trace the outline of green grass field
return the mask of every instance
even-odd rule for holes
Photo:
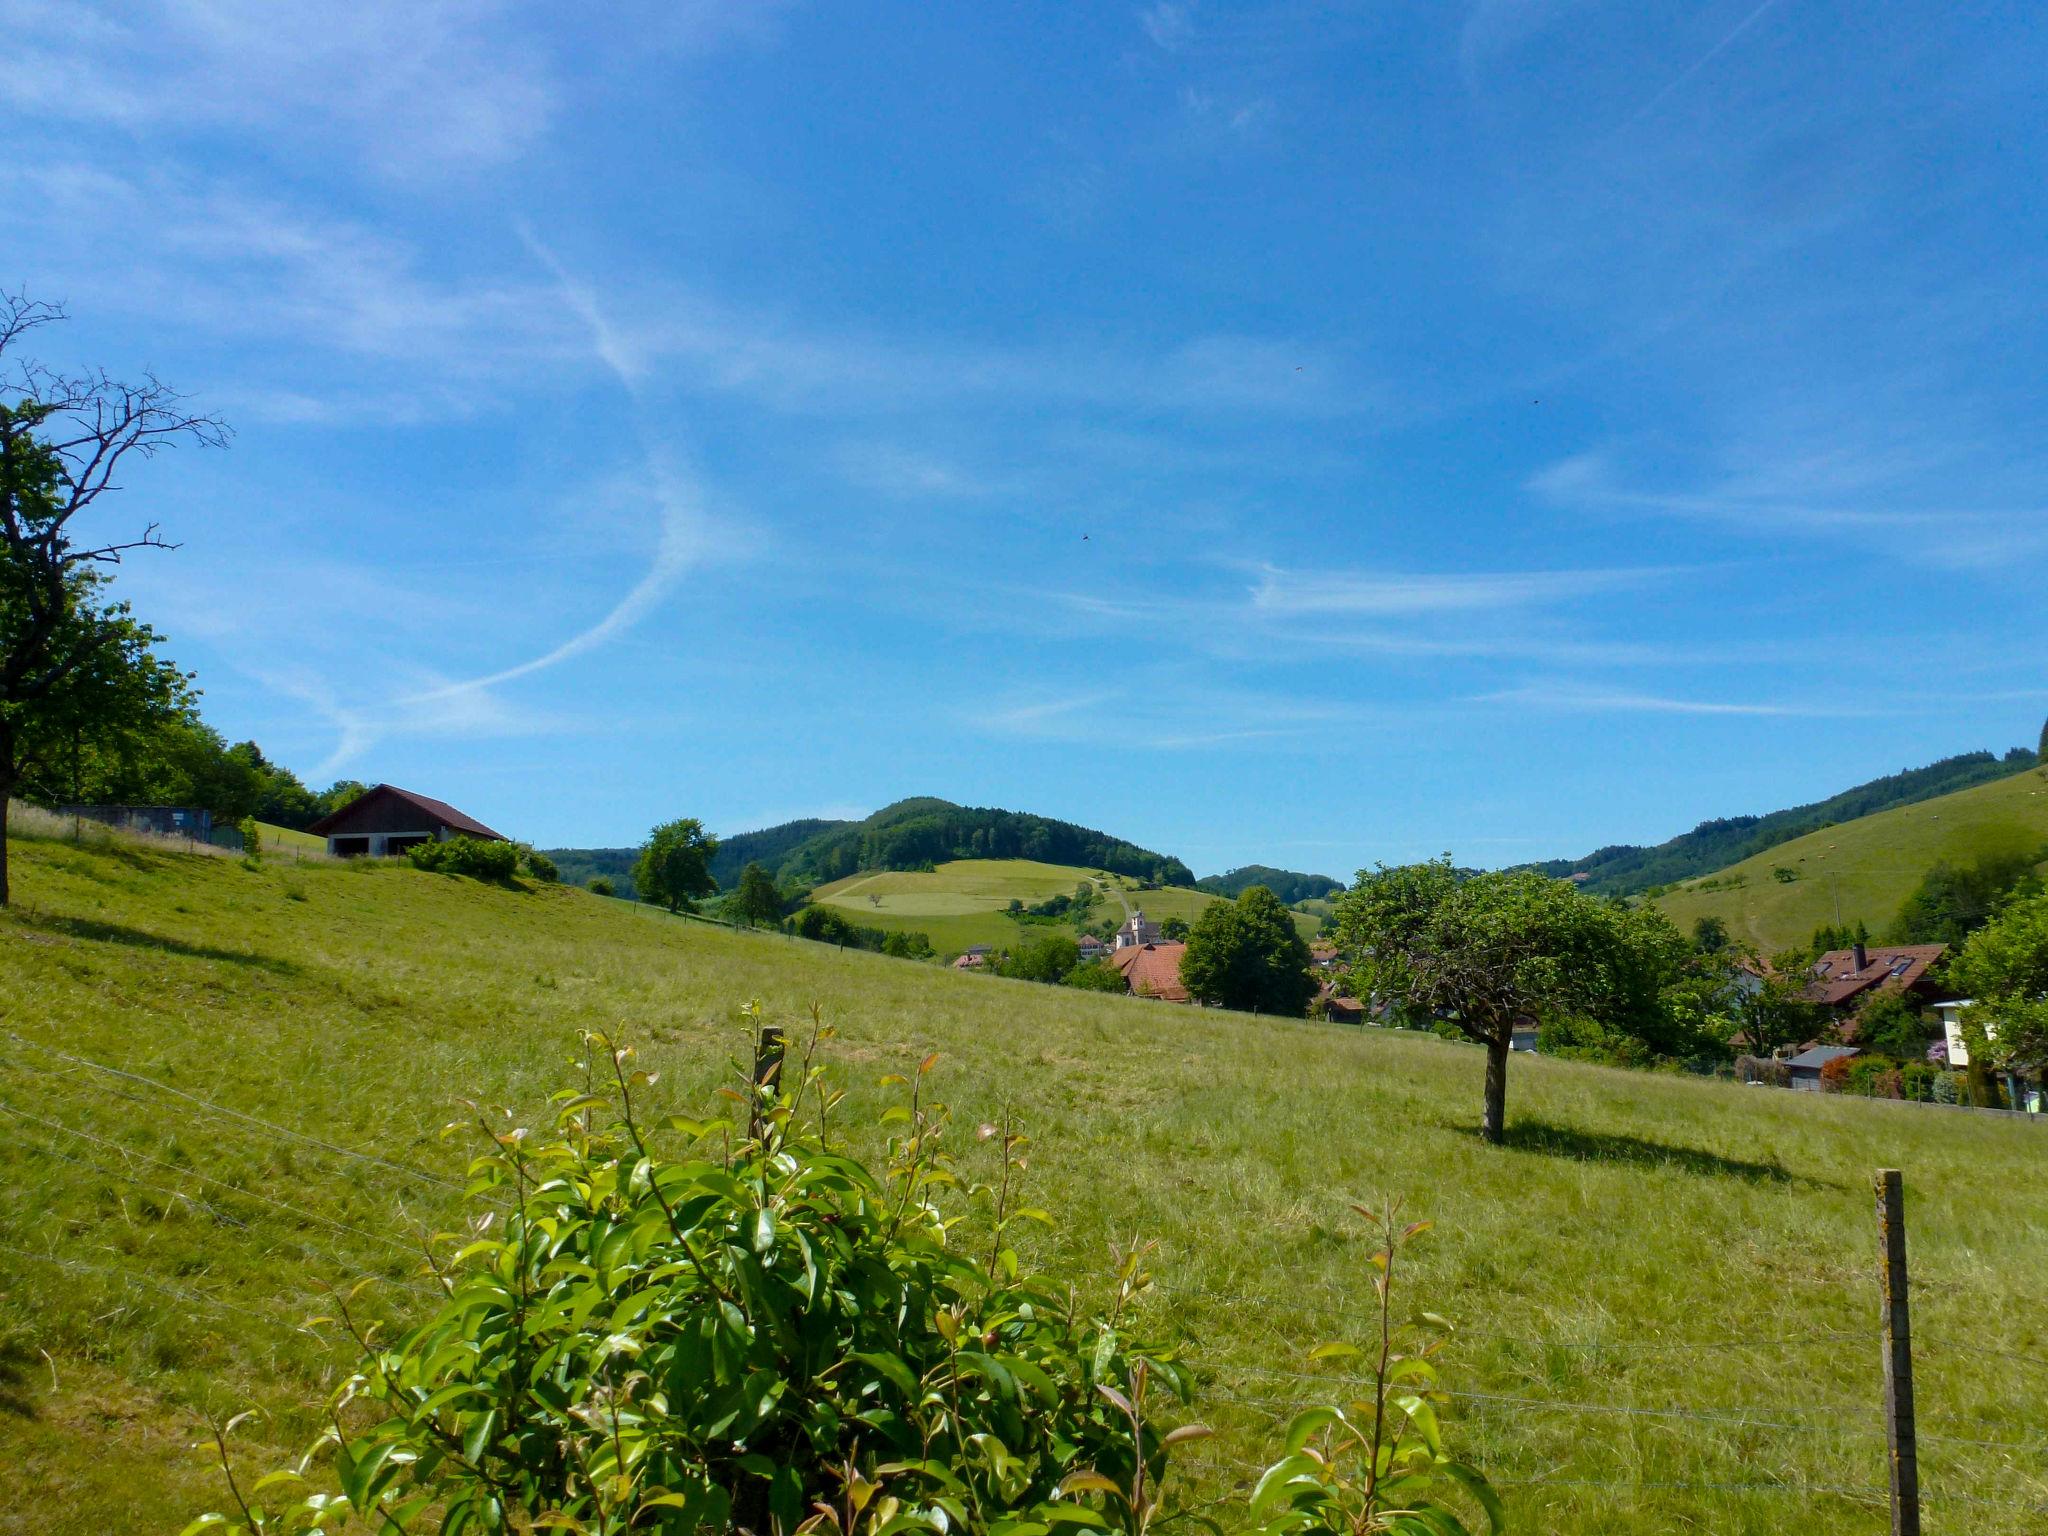
[[[1754,942],[1764,954],[1806,941],[1817,927],[1840,919],[1851,924],[1861,919],[1879,936],[1888,929],[1905,898],[1938,859],[1964,864],[1991,853],[2048,851],[2048,771],[2033,769],[1992,783],[1840,824],[1781,845],[1701,880],[1688,881],[1657,902],[1687,932],[1701,915],[1722,917],[1734,936]],[[1798,877],[1784,883],[1772,871],[1783,867]]]
[[[1100,1295],[1111,1239],[1157,1238],[1151,1323],[1187,1344],[1203,1382],[1192,1414],[1220,1430],[1182,1460],[1185,1492],[1230,1514],[1289,1408],[1339,1390],[1307,1349],[1361,1331],[1370,1288],[1349,1201],[1397,1195],[1437,1225],[1402,1284],[1404,1305],[1447,1313],[1462,1325],[1446,1356],[1452,1438],[1502,1484],[1518,1533],[1870,1533],[1884,1528],[1871,1169],[1907,1170],[1929,1532],[1997,1536],[2041,1531],[2048,1494],[2048,1206],[2038,1198],[2048,1128],[1968,1112],[1803,1095],[1518,1057],[1505,1149],[1477,1141],[1481,1054],[1423,1036],[1273,1021],[992,979],[968,982],[915,963],[696,924],[569,889],[504,890],[385,864],[263,865],[127,845],[27,841],[15,845],[16,904],[0,925],[0,1533],[169,1532],[222,1499],[214,1473],[190,1450],[208,1414],[266,1410],[247,1468],[314,1432],[311,1407],[350,1358],[298,1323],[325,1308],[321,1287],[382,1274],[373,1306],[398,1319],[424,1304],[408,1234],[451,1226],[466,1149],[438,1136],[462,1096],[508,1106],[536,1126],[588,1027],[625,1032],[662,1077],[650,1112],[705,1113],[745,1039],[733,1010],[752,997],[784,1020],[818,1001],[841,1032],[829,1057],[851,1094],[839,1119],[871,1150],[882,1075],[940,1051],[936,1080],[963,1126],[1008,1115],[1032,1136],[1031,1196],[1060,1217],[1026,1260]],[[987,1151],[961,1137],[968,1172]]]
[[[1004,911],[1012,898],[1030,905],[1057,894],[1072,894],[1081,880],[1090,880],[1099,893],[1088,917],[1120,924],[1128,907],[1141,909],[1156,922],[1178,915],[1192,922],[1205,907],[1223,898],[1191,888],[1171,887],[1140,890],[1135,880],[1088,869],[1022,860],[962,860],[948,862],[929,872],[883,871],[860,873],[818,888],[813,899],[844,912],[851,920],[876,928],[925,932],[941,953],[957,953],[975,944],[1010,945],[1031,933],[1047,931],[1040,925],[1019,923]],[[1314,936],[1317,918],[1295,915],[1305,937]],[[1111,888],[1122,893],[1121,903]]]
[[[274,854],[291,859],[326,858],[326,839],[301,831],[259,822],[257,826],[262,841],[262,850],[266,856]]]

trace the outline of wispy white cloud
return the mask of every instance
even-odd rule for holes
[[[516,7],[498,0],[358,0],[347,6],[262,0],[165,0],[138,7],[69,0],[63,5],[4,0],[0,19],[11,45],[0,57],[0,100],[43,121],[68,120],[178,136],[215,129],[253,130],[354,149],[380,174],[405,179],[495,165],[517,154],[545,131],[559,104],[559,90],[548,56],[516,25]]]
[[[1472,696],[1469,702],[1551,711],[1582,713],[1641,713],[1713,716],[1796,717],[1862,717],[1888,712],[1849,702],[1837,703],[1823,697],[1810,702],[1795,703],[1702,699],[1584,686],[1571,683],[1540,683]]]
[[[1139,13],[1140,24],[1151,41],[1162,50],[1173,52],[1185,46],[1192,35],[1193,25],[1190,5],[1169,0],[1160,0]]]
[[[1654,584],[1676,574],[1670,568],[1642,568],[1516,571],[1473,573],[1293,572],[1267,567],[1250,593],[1253,608],[1269,614],[1380,617],[1501,611],[1541,604],[1558,604]]]
[[[1689,489],[1644,488],[1626,478],[1610,453],[1591,451],[1567,457],[1541,469],[1526,482],[1531,493],[1557,507],[1715,523],[1743,530],[1803,534],[1810,537],[1861,536],[1862,548],[1875,558],[1895,559],[1901,537],[1912,537],[1912,557],[1920,563],[1960,570],[1996,569],[2048,553],[2048,506],[1977,507],[1931,504],[1911,494],[1911,488],[1940,478],[1943,460],[1903,446],[1866,450],[1834,448],[1781,457],[1759,455],[1743,469]]]

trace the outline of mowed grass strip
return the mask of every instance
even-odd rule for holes
[[[694,924],[568,889],[505,890],[388,865],[264,866],[125,845],[18,844],[17,905],[0,924],[0,1430],[0,1531],[175,1530],[213,1487],[183,1447],[212,1415],[261,1405],[273,1448],[311,1437],[314,1404],[350,1359],[301,1320],[327,1309],[322,1287],[381,1274],[372,1307],[396,1321],[423,1304],[407,1234],[454,1227],[466,1147],[439,1134],[469,1096],[542,1124],[547,1091],[573,1081],[577,1031],[603,1027],[638,1041],[663,1111],[705,1113],[747,1043],[733,1010],[751,997],[785,1021],[820,1003],[840,1033],[829,1054],[851,1096],[839,1118],[862,1151],[875,1150],[880,1077],[936,1049],[965,1167],[988,1155],[971,1127],[1007,1117],[1031,1135],[1031,1196],[1061,1219],[1027,1260],[1098,1293],[1112,1241],[1156,1240],[1151,1320],[1198,1360],[1204,1386],[1191,1414],[1220,1429],[1183,1459],[1186,1492],[1233,1508],[1289,1408],[1341,1390],[1306,1351],[1364,1330],[1370,1283],[1350,1202],[1396,1196],[1438,1225],[1400,1281],[1405,1306],[1446,1312],[1462,1326],[1447,1354],[1455,1442],[1505,1485],[1518,1531],[1861,1532],[1879,1528],[1882,1481],[1871,1170],[1906,1169],[1930,1532],[2038,1532],[2048,1470],[2048,1203],[2035,1199],[2048,1129],[1992,1117],[1517,1059],[1509,1092],[1514,1144],[1491,1150],[1475,1138],[1481,1055],[1428,1037],[1282,1022],[949,974],[916,963]]]
[[[1823,924],[1865,922],[1875,936],[1885,934],[1909,893],[1938,860],[1965,865],[1988,855],[2048,853],[2048,770],[2032,769],[2004,779],[1823,829],[1671,890],[1656,903],[1686,932],[1705,914],[1720,917],[1734,936],[1754,943],[1765,953],[1803,943]],[[1791,881],[1777,878],[1779,868],[1791,872]]]

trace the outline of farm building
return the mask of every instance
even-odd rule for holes
[[[444,802],[381,783],[341,809],[309,825],[307,832],[326,838],[328,854],[339,858],[395,855],[419,844],[464,836],[489,841],[509,841],[500,834]]]
[[[1180,965],[1186,946],[1179,942],[1148,942],[1141,944],[1120,945],[1109,958],[1123,975],[1128,989],[1132,994],[1174,1003],[1190,1003],[1193,999],[1180,977]]]
[[[1094,934],[1082,934],[1077,942],[1080,962],[1088,963],[1102,959],[1110,952],[1110,946]]]
[[[1786,1064],[1790,1074],[1790,1085],[1792,1089],[1818,1092],[1821,1088],[1822,1071],[1831,1062],[1839,1058],[1856,1056],[1860,1053],[1853,1047],[1822,1045],[1810,1048],[1791,1058]]]

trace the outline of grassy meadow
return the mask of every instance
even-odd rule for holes
[[[1886,932],[1904,900],[1937,860],[1966,864],[1989,854],[2018,851],[2048,853],[2048,770],[2032,769],[2001,780],[1830,827],[1780,845],[1709,876],[1676,887],[1656,901],[1686,932],[1701,915],[1722,917],[1733,936],[1753,942],[1766,954],[1807,940],[1818,926],[1836,922],[1837,904],[1843,922],[1864,921],[1876,936]],[[1797,876],[1787,883],[1773,873],[1782,867]]]
[[[705,1113],[745,1039],[734,1010],[752,997],[781,1020],[823,1004],[852,1140],[872,1150],[881,1076],[935,1050],[966,1166],[987,1154],[967,1130],[1006,1115],[1031,1136],[1031,1195],[1060,1219],[1026,1259],[1099,1295],[1112,1241],[1157,1240],[1149,1321],[1188,1348],[1203,1383],[1190,1415],[1219,1428],[1180,1461],[1182,1490],[1229,1525],[1288,1408],[1337,1394],[1342,1377],[1305,1359],[1317,1342],[1361,1334],[1370,1289],[1351,1202],[1396,1196],[1436,1226],[1399,1282],[1405,1306],[1449,1314],[1461,1327],[1445,1358],[1453,1440],[1501,1484],[1518,1532],[1867,1533],[1884,1527],[1872,1169],[1907,1170],[1928,1531],[2017,1536],[2048,1520],[2048,1203],[2038,1199],[2048,1128],[1954,1110],[1811,1096],[1518,1057],[1510,1084],[1511,1145],[1489,1149],[1476,1138],[1481,1054],[1424,1036],[1260,1019],[984,978],[762,934],[734,933],[564,888],[503,889],[371,862],[260,865],[131,844],[31,839],[15,845],[16,904],[0,926],[0,1533],[173,1532],[222,1497],[215,1473],[189,1449],[209,1415],[264,1409],[245,1467],[302,1442],[350,1353],[300,1327],[329,1285],[380,1274],[370,1305],[396,1320],[427,1304],[410,1235],[452,1226],[466,1148],[438,1134],[469,1096],[543,1124],[545,1093],[571,1081],[578,1030],[622,1031],[661,1074],[654,1111]]]
[[[1024,860],[958,860],[941,864],[931,871],[876,871],[857,874],[817,888],[813,899],[842,911],[851,921],[884,930],[923,931],[941,953],[957,953],[976,943],[1004,947],[1045,929],[1042,925],[1020,923],[1004,910],[1013,898],[1031,905],[1060,894],[1072,895],[1081,880],[1090,880],[1097,892],[1088,920],[1121,923],[1128,908],[1141,909],[1156,922],[1178,915],[1192,922],[1205,907],[1223,898],[1191,888],[1171,887],[1140,890],[1136,880],[1079,867]],[[1319,920],[1296,913],[1295,920],[1306,938],[1314,936]]]

